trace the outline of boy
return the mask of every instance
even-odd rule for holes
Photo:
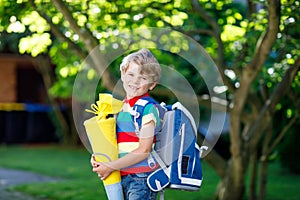
[[[121,78],[126,95],[123,107],[117,118],[117,135],[119,154],[119,159],[111,162],[103,163],[96,163],[92,157],[91,162],[93,167],[93,171],[97,173],[99,177],[103,180],[111,174],[115,170],[120,170],[122,178],[122,186],[125,200],[136,200],[147,199],[151,200],[156,199],[156,195],[147,185],[147,176],[153,171],[158,168],[158,164],[155,162],[150,153],[154,144],[155,138],[155,128],[159,126],[160,121],[158,111],[154,104],[147,104],[143,113],[138,113],[142,115],[142,122],[141,127],[136,127],[133,116],[132,116],[134,104],[142,97],[148,96],[148,91],[153,89],[159,80],[160,76],[160,66],[157,60],[148,49],[143,49],[131,54],[124,58],[120,66],[121,74]]]

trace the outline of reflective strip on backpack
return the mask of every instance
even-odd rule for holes
[[[178,176],[180,180],[182,176],[182,167],[181,169],[182,163],[183,147],[184,143],[185,129],[185,123],[183,123],[179,131],[180,131],[179,135],[180,133],[181,140],[179,152],[178,163]]]
[[[201,186],[202,180],[190,178],[180,177],[181,183],[189,185],[200,186]]]

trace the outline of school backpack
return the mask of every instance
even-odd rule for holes
[[[179,102],[172,105],[158,104],[153,98],[146,96],[148,97],[143,97],[137,101],[133,107],[133,117],[136,128],[141,126],[141,121],[143,110],[147,104],[152,103],[158,108],[161,120],[161,124],[160,128],[156,130],[156,141],[155,146],[151,153],[151,154],[161,167],[148,176],[147,182],[150,189],[156,192],[161,191],[165,188],[177,189],[191,191],[196,191],[200,189],[202,182],[202,174],[201,159],[200,161],[202,151],[208,147],[199,147],[196,140],[197,134],[197,129],[193,118],[189,111]],[[163,199],[162,194],[160,199]]]

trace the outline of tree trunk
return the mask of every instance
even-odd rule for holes
[[[258,197],[258,200],[262,200],[265,199],[266,195],[267,175],[268,177],[268,161],[266,157],[263,160],[262,158],[260,169],[260,189]]]
[[[266,189],[268,170],[268,162],[269,150],[269,146],[272,136],[272,121],[266,131],[266,134],[264,140],[263,146],[261,159],[260,174],[260,181],[259,186],[260,184],[259,198],[257,199],[261,200],[265,199],[266,193]]]
[[[295,123],[298,118],[298,112],[296,112],[296,114],[294,116],[285,127],[278,135],[275,139],[271,145],[271,141],[270,143],[272,136],[273,132],[272,125],[270,125],[264,141],[263,149],[261,158],[260,175],[260,182],[259,195],[258,199],[261,200],[265,199],[266,193],[267,182],[268,172],[268,157],[270,154],[279,143],[291,126]]]
[[[35,62],[35,66],[40,73],[41,73],[45,87],[45,89],[47,92],[47,97],[50,104],[53,108],[56,123],[57,131],[58,136],[65,142],[67,141],[67,134],[69,134],[69,130],[70,130],[65,118],[63,115],[62,111],[61,111],[59,103],[50,95],[48,91],[52,87],[54,79],[51,75],[52,73],[50,63],[51,63],[47,58],[40,56],[36,58]]]
[[[220,188],[219,192],[218,197],[221,200],[239,200],[243,198],[245,190],[245,172],[247,167],[247,163],[246,163],[244,158],[240,157],[236,157],[229,161],[230,163],[228,169],[228,171],[226,175],[222,181],[224,182],[223,187],[224,188]]]
[[[257,163],[258,165],[257,158],[257,149],[252,149],[252,151],[250,157],[250,175],[249,192],[249,200],[255,200],[256,198],[256,187],[257,171]]]

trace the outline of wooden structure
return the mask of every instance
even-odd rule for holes
[[[1,80],[0,89],[0,103],[41,103],[43,104],[47,102],[46,93],[41,74],[37,71],[33,63],[33,58],[28,56],[24,56],[9,54],[0,54],[0,82]]]
[[[51,111],[51,107],[47,102],[47,95],[42,76],[36,68],[33,57],[28,56],[24,56],[12,54],[0,54],[0,132],[0,144],[3,143],[11,144],[16,143],[31,143],[52,142],[57,141],[56,130],[52,120],[50,119],[49,114]]]

